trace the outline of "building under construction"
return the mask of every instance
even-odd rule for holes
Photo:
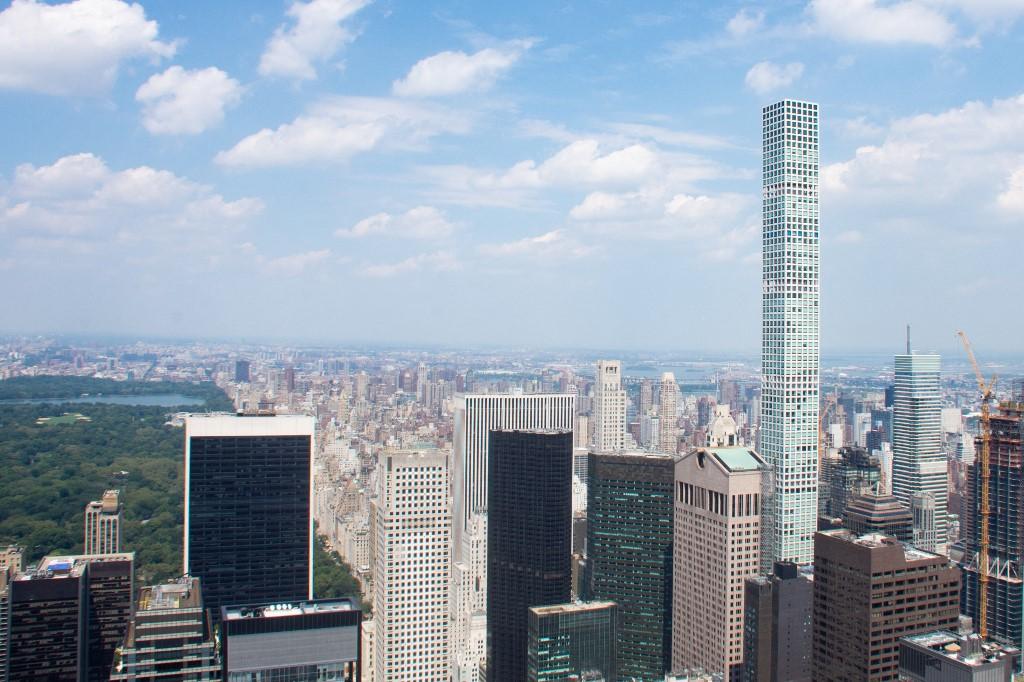
[[[1014,386],[1012,400],[1001,402],[990,418],[991,431],[988,473],[989,485],[989,551],[986,620],[988,637],[1019,648],[1024,647],[1024,584],[1021,571],[1024,560],[1024,450],[1021,443],[1024,432],[1024,383]],[[962,516],[964,547],[961,611],[979,623],[980,584],[978,552],[981,546],[981,497],[979,493],[983,480],[981,462],[977,461],[967,469],[967,495]]]

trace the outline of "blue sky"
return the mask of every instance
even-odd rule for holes
[[[696,2],[398,2],[355,0],[124,3],[117,0],[79,0],[61,5],[19,0],[0,10],[0,255],[0,329],[11,332],[62,332],[405,343],[488,344],[623,349],[757,351],[760,326],[760,107],[784,96],[818,101],[822,111],[822,351],[899,349],[907,321],[919,347],[957,354],[954,330],[964,326],[980,351],[1017,352],[1024,323],[1016,310],[1024,223],[1024,0],[808,0],[768,3]]]

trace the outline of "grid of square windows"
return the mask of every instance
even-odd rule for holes
[[[816,103],[784,100],[763,109],[763,201],[762,382],[760,452],[775,470],[776,493],[770,512],[774,541],[773,558],[808,563],[812,560],[817,500],[817,443],[819,396],[819,322],[820,282],[818,186],[819,166],[819,112]]]

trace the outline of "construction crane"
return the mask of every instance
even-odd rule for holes
[[[978,466],[980,470],[980,503],[978,511],[981,524],[977,562],[977,568],[979,576],[979,601],[977,631],[984,640],[987,636],[987,610],[989,574],[989,557],[990,473],[989,465],[990,459],[991,428],[990,417],[990,404],[996,379],[995,375],[986,383],[967,336],[965,332],[958,330],[958,334],[971,363],[981,395],[981,450],[978,459]]]

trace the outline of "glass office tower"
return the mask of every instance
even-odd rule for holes
[[[673,564],[673,489],[676,456],[657,453],[589,453],[587,549],[587,598],[618,602],[620,623],[618,671],[626,679],[661,679],[671,666],[671,647]]]
[[[313,418],[304,416],[194,415],[186,419],[185,544],[184,565],[187,574],[201,578],[205,605],[218,620],[221,607],[240,603],[302,601],[312,597],[313,543],[311,507],[312,485]]]
[[[490,682],[512,682],[526,679],[528,608],[566,603],[571,599],[571,498],[573,451],[573,434],[571,430],[531,431],[491,431],[489,441],[488,483],[487,678]]]

